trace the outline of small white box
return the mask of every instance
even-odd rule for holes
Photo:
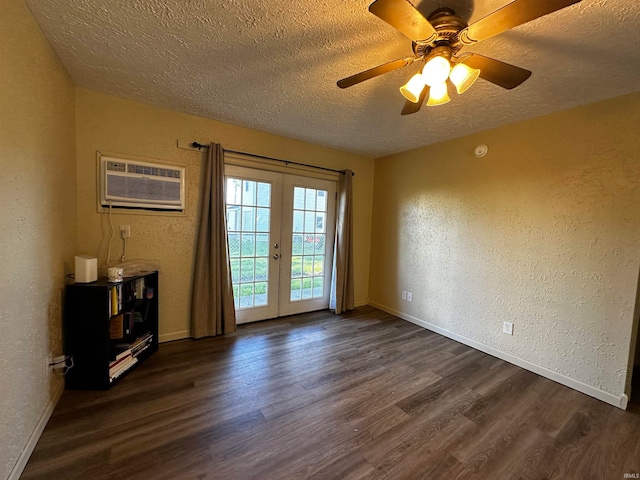
[[[89,283],[97,280],[97,258],[86,255],[75,256],[75,283]]]

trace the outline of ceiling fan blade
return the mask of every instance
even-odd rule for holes
[[[421,59],[420,57],[408,57],[389,62],[370,69],[351,76],[338,81],[337,84],[340,88],[346,88],[383,74],[406,66],[411,64],[415,61]]]
[[[419,42],[430,43],[437,38],[437,33],[435,29],[427,19],[407,0],[375,0],[369,7],[369,11],[414,41]]]
[[[532,72],[525,69],[477,54],[470,53],[457,59],[457,63],[463,63],[468,66],[480,70],[479,76],[485,80],[507,89],[512,89],[520,85],[531,76]]]
[[[421,108],[425,99],[428,95],[430,90],[430,86],[425,86],[421,94],[417,103],[412,102],[408,100],[406,100],[405,104],[402,110],[401,115],[407,115],[417,113]]]
[[[459,33],[459,38],[462,44],[471,45],[501,33],[515,27],[582,1],[580,0],[514,0],[514,1],[488,15],[470,25]]]

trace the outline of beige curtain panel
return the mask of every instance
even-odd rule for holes
[[[222,147],[218,144],[211,143],[206,161],[202,205],[197,245],[191,311],[191,337],[198,338],[225,334],[236,331],[236,323],[227,238],[226,213],[224,190],[224,164]]]
[[[352,170],[346,170],[340,176],[338,184],[337,212],[336,229],[334,248],[333,269],[330,296],[330,308],[337,314],[354,308],[354,279],[353,256],[353,239]]]

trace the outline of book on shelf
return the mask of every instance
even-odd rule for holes
[[[134,352],[131,354],[135,357],[139,356],[141,353],[149,348],[150,348],[150,342],[146,344],[145,344]]]
[[[144,298],[145,278],[143,277],[135,280],[133,288],[134,288],[134,298],[138,300],[142,300]]]
[[[151,345],[151,339],[149,339],[149,340],[139,344],[134,348],[132,350],[132,355],[135,357],[142,353],[145,350]]]
[[[153,339],[153,335],[151,332],[147,332],[130,343],[124,343],[116,345],[115,348],[123,351],[121,352],[131,352],[132,357],[135,357],[148,348],[151,344]]]
[[[110,339],[118,339],[123,338],[124,318],[123,314],[119,314],[112,317],[111,318],[109,326]]]
[[[111,315],[115,315],[119,312],[118,305],[119,304],[118,299],[118,291],[116,286],[114,286],[110,288],[111,294]]]
[[[110,372],[128,363],[132,357],[131,353],[128,354],[128,355],[119,359],[113,361],[109,363],[109,368]]]
[[[125,358],[120,361],[115,365],[109,369],[109,377],[110,382],[111,382],[138,362],[138,359],[130,356]]]
[[[127,356],[131,354],[131,349],[129,348],[125,350],[116,355],[114,362],[122,359]]]
[[[147,332],[137,338],[136,339],[133,343],[135,345],[139,343],[143,343],[144,342],[152,339],[153,338],[153,334],[151,332]]]
[[[109,378],[111,382],[138,362],[138,355],[150,347],[153,336],[150,332],[136,339],[132,344],[121,344],[115,348],[125,348],[120,353],[116,355],[115,359],[109,363]]]
[[[132,357],[130,351],[127,355],[119,359],[117,359],[109,363],[109,367],[111,371],[112,370],[119,368],[128,363],[129,363]]]
[[[143,290],[138,291],[138,287],[144,290],[144,278],[129,283],[127,282],[115,285],[109,286],[109,312],[110,316],[115,315],[122,311],[125,306],[135,299],[143,299]]]

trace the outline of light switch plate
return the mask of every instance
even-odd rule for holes
[[[503,333],[510,335],[513,335],[513,323],[511,322],[505,322],[507,321],[503,322]]]

